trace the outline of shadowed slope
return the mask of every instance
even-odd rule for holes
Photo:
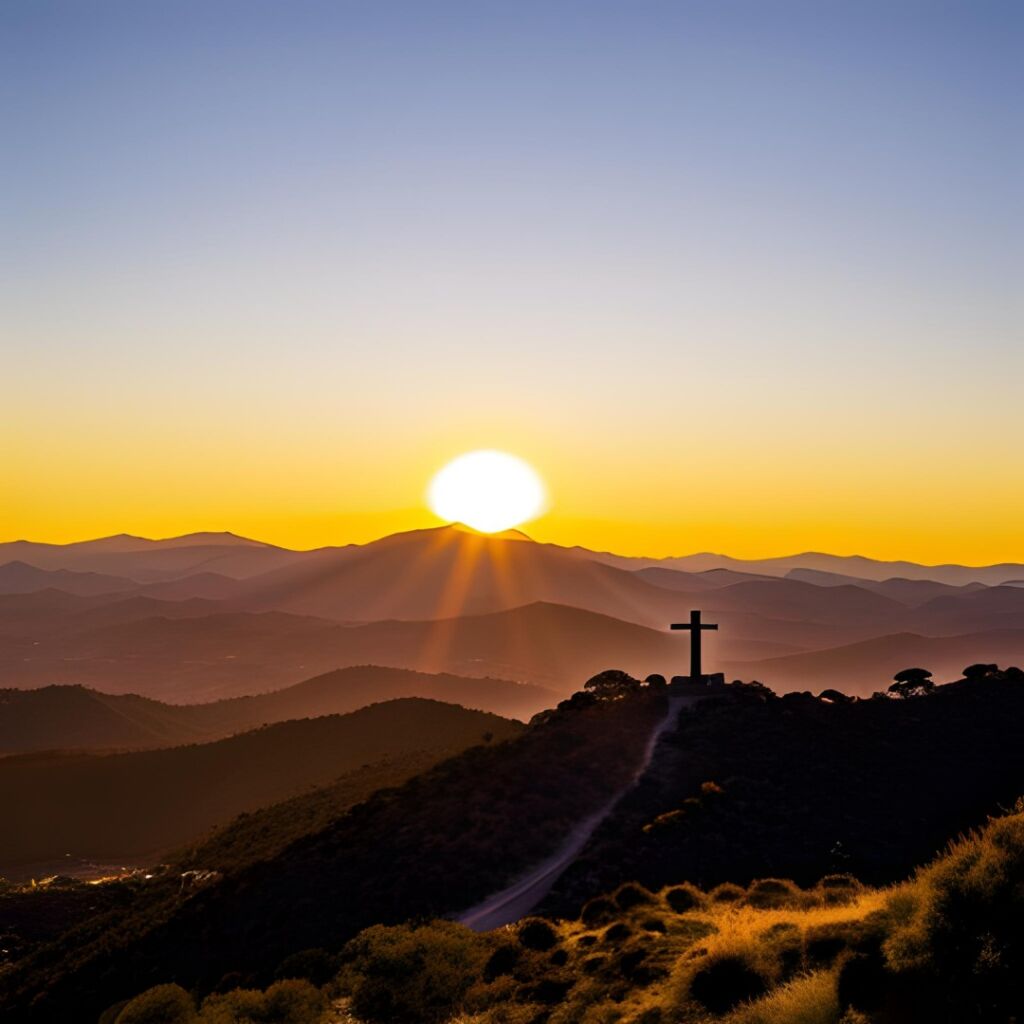
[[[325,784],[363,764],[420,750],[456,750],[483,740],[485,732],[499,739],[515,735],[523,726],[498,717],[434,701],[404,699],[371,706],[348,715],[284,722],[213,743],[152,751],[118,754],[26,754],[0,759],[0,803],[5,809],[5,831],[0,843],[0,874],[18,864],[69,855],[73,858],[123,859],[157,855],[240,813],[289,797],[308,787]]]
[[[0,754],[40,750],[156,748],[212,740],[261,725],[291,719],[348,713],[370,704],[403,697],[429,698],[523,720],[558,701],[556,695],[536,687],[495,679],[477,679],[372,666],[341,669],[268,694],[190,705],[166,704],[134,694],[112,695],[78,686],[50,686],[32,690],[0,690]]]

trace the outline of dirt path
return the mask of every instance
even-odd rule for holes
[[[684,707],[693,706],[701,697],[678,697],[669,699],[669,708],[663,720],[653,729],[645,747],[644,754],[629,782],[598,810],[575,825],[563,843],[551,856],[509,887],[489,897],[481,903],[457,916],[455,920],[477,931],[487,931],[513,922],[528,914],[548,893],[558,878],[576,858],[598,826],[612,811],[623,795],[637,783],[649,766],[659,739],[666,730],[673,727]]]

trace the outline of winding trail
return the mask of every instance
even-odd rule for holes
[[[608,817],[622,797],[639,781],[648,769],[658,742],[664,732],[674,726],[683,708],[695,704],[701,697],[669,697],[669,707],[664,719],[651,731],[642,758],[629,781],[607,802],[595,812],[575,825],[562,844],[552,855],[510,886],[492,895],[479,904],[456,916],[456,921],[476,931],[486,931],[512,923],[529,913],[549,892],[558,878],[576,858],[599,825]]]

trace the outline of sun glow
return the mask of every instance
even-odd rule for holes
[[[491,533],[511,528],[536,517],[544,510],[546,499],[544,484],[534,469],[520,458],[500,451],[480,450],[459,456],[444,467],[433,477],[428,490],[428,502],[433,512],[442,519],[462,523],[482,532]]]

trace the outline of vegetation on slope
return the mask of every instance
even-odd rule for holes
[[[809,885],[828,873],[850,872],[865,881],[882,884],[905,877],[956,835],[1010,805],[1024,789],[1024,745],[1020,741],[1020,724],[1024,719],[1024,675],[993,672],[938,688],[931,695],[912,699],[877,698],[852,702],[820,700],[804,693],[777,697],[762,686],[729,686],[725,697],[708,700],[680,719],[676,732],[666,736],[657,760],[642,784],[622,801],[554,891],[547,909],[571,914],[589,897],[633,878],[654,889],[684,878],[706,887],[776,874]]]
[[[213,743],[125,754],[29,754],[0,759],[0,805],[5,807],[5,831],[0,840],[0,867],[9,873],[18,865],[60,857],[116,859],[122,863],[147,856],[157,857],[237,815],[336,780],[340,774],[385,758],[421,751],[453,752],[482,741],[484,736],[501,739],[515,735],[523,726],[498,717],[434,701],[406,699],[370,706],[351,714],[279,723]]]
[[[664,697],[645,693],[629,700],[565,710],[506,743],[477,746],[390,791],[378,792],[323,829],[296,841],[270,860],[258,862],[185,890],[177,877],[155,877],[131,905],[81,923],[58,940],[22,959],[0,978],[0,1010],[10,1019],[55,1020],[73,1007],[81,1014],[101,1009],[169,976],[207,993],[221,986],[227,974],[264,982],[286,956],[309,947],[335,948],[365,926],[456,912],[500,888],[552,850],[573,824],[604,803],[632,775],[650,731],[665,713]]]
[[[315,1024],[345,1021],[367,1024],[747,1024],[963,1024],[1012,1020],[1024,1003],[1024,812],[1024,807],[958,843],[908,881],[889,889],[866,889],[848,875],[829,875],[807,890],[781,879],[762,879],[745,888],[728,884],[706,892],[686,883],[653,892],[631,883],[587,905],[577,920],[528,919],[511,928],[479,936],[447,921],[369,928],[347,944],[336,961],[312,950],[281,965],[278,976],[295,978],[287,1012],[247,1015],[246,1006],[258,1007],[282,1000],[280,983],[264,992],[240,990],[207,998],[197,1005],[192,993],[166,984],[110,1012],[111,1024],[195,1024],[225,1020]],[[311,983],[326,966],[341,969],[319,992]],[[240,1009],[233,1017],[218,1016],[226,1005]]]

